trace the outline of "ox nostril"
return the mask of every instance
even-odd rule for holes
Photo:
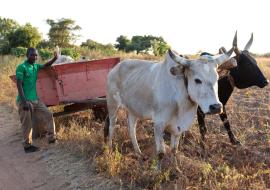
[[[212,114],[216,114],[221,113],[222,105],[220,104],[213,104],[209,106],[210,113]]]

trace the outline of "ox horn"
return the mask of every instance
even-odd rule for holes
[[[252,44],[253,40],[253,34],[252,32],[251,36],[250,40],[249,40],[244,49],[244,50],[249,51],[250,48]]]
[[[226,50],[225,47],[221,47],[219,50],[219,54],[223,54],[228,52]]]
[[[230,57],[227,53],[223,53],[225,54],[222,54],[215,58],[212,62],[213,62],[218,65],[220,65],[229,60],[230,58]]]
[[[189,65],[190,61],[186,59],[185,58],[180,56],[175,53],[170,49],[168,51],[169,55],[175,62],[184,66],[185,66]]]
[[[234,51],[236,55],[240,55],[241,52],[240,51],[238,48],[237,43],[237,31],[236,31],[233,41],[233,43]]]
[[[233,47],[227,52],[225,48],[223,47],[222,46],[219,50],[219,54],[226,54],[229,58],[231,56],[234,50],[234,47]]]

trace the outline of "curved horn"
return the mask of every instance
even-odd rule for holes
[[[227,52],[224,53],[229,57],[231,56],[235,49],[235,47],[233,47]]]
[[[253,34],[252,32],[251,36],[250,40],[249,40],[244,49],[244,50],[249,51],[250,48],[252,44],[253,40]]]
[[[227,53],[226,48],[225,47],[221,47],[219,50],[219,54],[222,54]]]
[[[236,30],[235,35],[233,41],[233,45],[235,54],[238,55],[241,53],[239,49],[238,50],[237,41],[237,32]]]
[[[235,47],[233,47],[227,52],[225,48],[223,47],[222,46],[219,50],[219,54],[226,54],[229,58],[231,56],[233,52]]]
[[[184,66],[191,64],[189,63],[191,62],[183,57],[179,56],[176,54],[170,49],[169,48],[168,53],[172,60],[179,64],[183,65]]]
[[[230,58],[231,57],[226,54],[222,54],[220,55],[213,60],[214,63],[218,65],[222,64],[230,59]]]

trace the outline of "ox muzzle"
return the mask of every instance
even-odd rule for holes
[[[209,106],[209,113],[207,114],[218,114],[222,113],[222,106],[223,108],[222,104],[213,104]]]

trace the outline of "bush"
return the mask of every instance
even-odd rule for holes
[[[64,48],[62,49],[61,50],[61,55],[66,55],[71,57],[76,60],[79,59],[80,55],[81,54],[74,49],[72,48]]]
[[[21,47],[17,47],[15,48],[11,48],[11,55],[18,56],[16,57],[26,56],[27,48]]]
[[[51,58],[52,58],[53,54],[53,52],[48,49],[39,49],[39,54],[42,60],[47,60]]]

